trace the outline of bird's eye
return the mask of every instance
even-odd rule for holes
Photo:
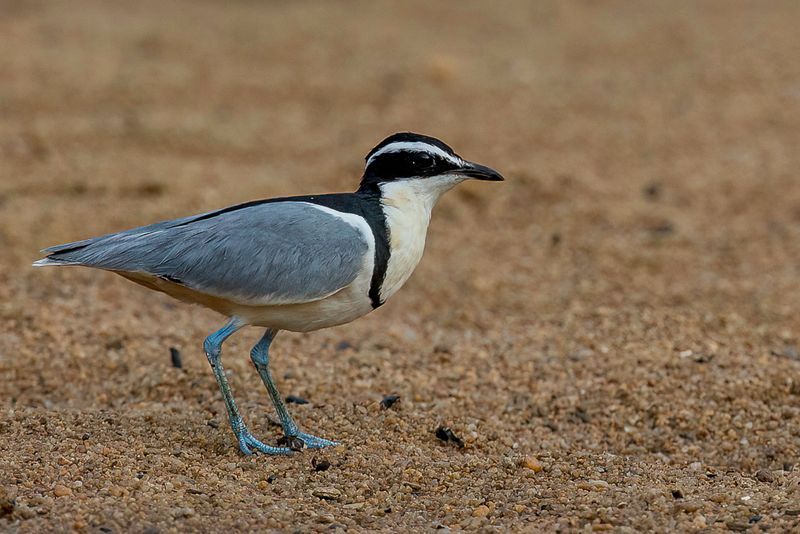
[[[413,161],[416,168],[428,168],[434,165],[434,160],[432,156],[428,154],[424,153],[419,153],[421,154],[417,154]]]

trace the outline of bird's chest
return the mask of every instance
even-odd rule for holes
[[[389,235],[390,255],[387,265],[386,273],[380,292],[382,302],[394,294],[409,278],[421,259],[424,251],[427,232],[431,211],[426,202],[422,202],[414,194],[397,192],[382,201]]]

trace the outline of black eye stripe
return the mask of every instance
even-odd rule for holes
[[[388,152],[379,154],[370,160],[365,170],[365,177],[387,180],[401,178],[430,176],[443,173],[454,168],[453,162],[441,156],[423,151],[409,151]]]

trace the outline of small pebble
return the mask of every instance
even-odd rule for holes
[[[293,395],[289,395],[285,398],[286,403],[303,405],[309,403],[309,401],[303,398]]]
[[[332,523],[335,521],[335,517],[331,514],[327,513],[322,513],[317,516],[317,522],[320,523]]]
[[[53,492],[56,497],[60,497],[67,496],[72,494],[72,490],[66,486],[59,484],[57,484],[54,488]]]
[[[521,461],[521,466],[534,472],[535,474],[541,471],[545,468],[538,460],[538,459],[532,456],[527,456]]]
[[[190,507],[180,507],[173,509],[172,514],[173,518],[179,519],[180,518],[187,518],[195,515],[194,509]]]
[[[490,511],[489,507],[485,505],[480,505],[473,510],[472,515],[474,517],[485,517],[489,515]]]
[[[675,509],[690,513],[696,512],[702,508],[700,501],[694,500],[679,500],[675,505]]]
[[[610,487],[607,481],[600,480],[588,480],[578,484],[578,487],[581,489],[597,491],[608,489]]]
[[[25,519],[30,519],[36,516],[36,511],[26,505],[22,504],[17,506],[16,511],[18,515]]]
[[[772,472],[766,469],[761,469],[756,472],[756,479],[761,482],[769,483],[774,482],[775,478]]]
[[[332,487],[317,487],[312,490],[312,495],[319,498],[327,500],[334,500],[338,499],[341,495],[341,491],[336,488]]]

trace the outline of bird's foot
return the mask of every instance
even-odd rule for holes
[[[287,444],[292,449],[303,448],[298,446],[298,441],[302,442],[303,447],[311,449],[318,449],[328,447],[333,447],[338,445],[340,443],[315,436],[296,430],[286,435],[278,442]]]
[[[239,421],[237,425],[232,425],[238,441],[239,449],[246,455],[250,455],[254,452],[258,452],[270,455],[292,455],[293,449],[286,447],[276,447],[264,444],[252,435],[243,422]]]

